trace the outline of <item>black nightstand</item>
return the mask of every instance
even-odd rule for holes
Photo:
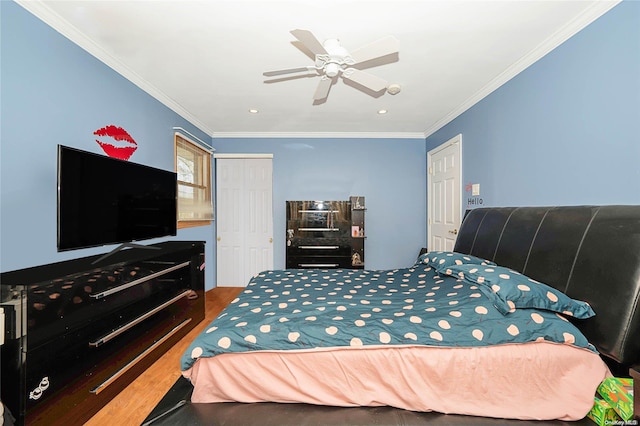
[[[634,386],[634,419],[640,420],[640,365],[636,365],[631,367],[629,371],[630,376],[633,380]]]

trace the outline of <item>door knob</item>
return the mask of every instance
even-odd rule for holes
[[[449,230],[448,232],[452,234],[457,235],[458,231],[459,230],[455,229],[453,230]]]
[[[269,243],[272,243],[273,242],[273,238],[269,238]]]
[[[221,241],[221,237],[219,235],[217,238],[217,241]]]

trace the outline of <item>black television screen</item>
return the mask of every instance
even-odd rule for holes
[[[57,246],[59,251],[120,243],[126,243],[177,234],[177,174],[172,172],[59,145],[58,150]]]

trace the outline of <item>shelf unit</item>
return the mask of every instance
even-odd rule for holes
[[[350,196],[351,216],[351,236],[352,240],[351,247],[351,266],[356,269],[364,269],[365,265],[365,241],[366,237],[365,226],[365,213],[366,209],[364,196]]]

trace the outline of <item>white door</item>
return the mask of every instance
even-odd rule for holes
[[[216,276],[217,286],[246,286],[251,277],[264,270],[273,269],[273,223],[272,200],[272,159],[270,155],[249,156],[243,155],[216,154],[216,193],[217,225]]]
[[[461,155],[462,135],[460,134],[434,149],[428,152],[428,227],[428,251],[452,251],[461,222]]]

